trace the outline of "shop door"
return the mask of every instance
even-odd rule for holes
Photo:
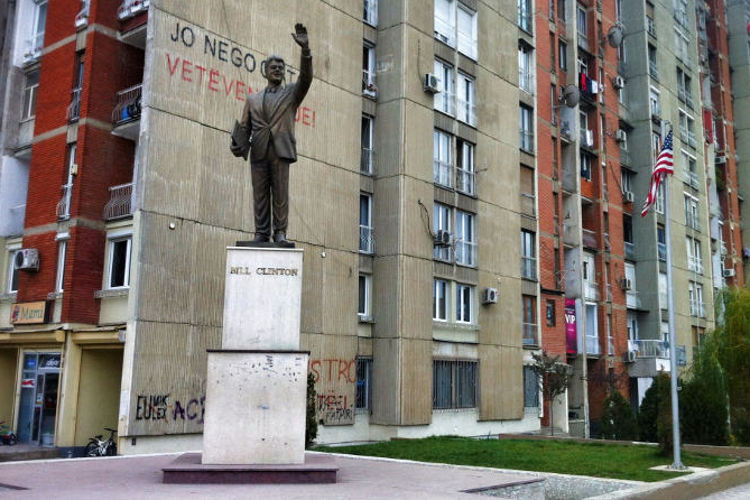
[[[19,408],[18,431],[19,442],[42,444],[51,446],[54,441],[55,420],[58,394],[60,359],[60,353],[25,353],[21,385],[21,395]]]

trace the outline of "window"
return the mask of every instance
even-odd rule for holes
[[[557,125],[557,119],[556,108],[558,104],[556,97],[556,88],[555,84],[550,84],[550,121],[553,126]]]
[[[363,115],[361,125],[361,173],[372,175],[373,171],[374,139],[374,117],[367,115]]]
[[[674,18],[679,24],[687,29],[689,25],[688,20],[688,0],[674,0]]]
[[[689,41],[687,36],[679,29],[676,26],[674,31],[675,45],[675,49],[677,58],[685,64],[688,65],[690,64],[689,50]]]
[[[455,46],[456,11],[456,0],[435,0],[435,22],[434,31],[435,37],[450,46]]]
[[[522,295],[522,341],[524,346],[537,346],[538,344],[536,332],[537,327],[536,322],[536,297],[529,295]]]
[[[460,210],[456,210],[456,244],[455,248],[456,256],[456,264],[473,267],[477,266],[477,242],[475,226],[475,215]]]
[[[522,166],[520,168],[520,192],[521,214],[531,217],[535,217],[536,213],[535,186],[534,173],[534,169]]]
[[[452,157],[451,153],[452,139],[450,135],[440,130],[434,130],[434,160],[433,171],[435,184],[451,188],[453,186],[452,165]]]
[[[655,211],[660,214],[664,214],[665,206],[666,202],[665,185],[664,183],[660,183],[657,189],[656,201],[655,206]]]
[[[370,410],[372,402],[372,368],[373,362],[372,358],[366,357],[356,357],[356,371],[357,379],[356,383],[355,408],[358,410]]]
[[[649,96],[650,106],[650,110],[652,117],[660,117],[661,115],[660,98],[660,94],[658,90],[651,86]]]
[[[474,323],[474,294],[475,286],[456,283],[456,322],[469,324]]]
[[[374,240],[372,216],[372,195],[364,193],[360,193],[360,232],[359,251],[362,253],[370,254],[374,253]]]
[[[578,42],[579,46],[588,51],[588,44],[587,17],[585,9],[579,5],[577,8],[577,30]]]
[[[459,71],[457,81],[457,119],[468,124],[473,126],[476,124],[475,101],[475,86],[473,78]]]
[[[378,18],[378,0],[364,0],[364,4],[363,19],[366,23],[372,26],[377,26]]]
[[[433,292],[433,319],[437,321],[441,321],[445,322],[448,321],[447,312],[447,304],[448,282],[441,279],[434,279]]]
[[[524,382],[524,408],[539,408],[539,386],[537,374],[531,366],[524,366],[523,376]]]
[[[592,180],[592,158],[582,150],[580,152],[581,173],[581,177],[583,180],[590,181]]]
[[[434,67],[434,71],[439,81],[438,93],[434,94],[433,104],[435,109],[449,115],[454,115],[455,100],[454,83],[454,71],[452,66],[436,58]]]
[[[377,96],[377,91],[375,75],[376,75],[375,68],[375,47],[368,42],[365,42],[363,46],[363,78],[362,89],[363,95],[374,98]]]
[[[555,301],[549,298],[546,303],[546,320],[547,326],[556,326],[556,310]]]
[[[666,262],[666,250],[667,252],[666,244],[666,240],[665,229],[663,225],[659,224],[657,227],[657,245],[658,259],[661,261]]]
[[[518,0],[518,26],[525,31],[532,34],[533,11],[531,3],[531,0]]]
[[[534,94],[534,89],[533,66],[532,48],[524,43],[520,43],[518,51],[519,77],[519,85],[520,89],[529,94]]]
[[[476,61],[477,58],[477,13],[465,6],[459,3],[457,11],[457,40],[458,38],[457,51]]]
[[[113,238],[109,240],[109,264],[107,288],[113,289],[116,288],[129,288],[131,245],[131,236],[129,236]]]
[[[565,21],[566,19],[566,0],[557,0],[557,13],[558,17],[561,21]]]
[[[78,119],[80,115],[81,94],[82,90],[84,74],[84,52],[80,52],[76,54],[76,61],[75,72],[73,82],[73,88],[71,92],[71,101],[67,111],[67,116],[69,121],[74,121]]]
[[[472,408],[476,407],[477,391],[477,377],[478,363],[474,361],[457,361],[433,360],[433,409]]]
[[[55,292],[62,293],[64,288],[65,266],[67,243],[66,239],[61,239],[58,234],[58,249],[57,266],[56,279]]]
[[[372,280],[371,276],[367,274],[360,274],[358,282],[358,315],[361,320],[367,320],[372,317],[371,308],[371,302]]]
[[[660,309],[667,310],[668,308],[668,285],[667,274],[659,272],[659,278],[658,289],[659,293]]]
[[[438,203],[434,203],[433,220],[433,231],[436,237],[436,241],[434,245],[434,258],[438,260],[447,261],[451,261],[452,257],[450,240],[447,244],[441,238],[441,233],[449,235],[448,239],[452,240],[452,225],[451,208],[445,205]]]
[[[627,311],[626,316],[628,339],[634,341],[639,339],[639,332],[637,316],[634,312]]]
[[[658,67],[657,62],[656,48],[649,44],[648,47],[648,53],[649,73],[651,77],[658,81],[659,77]]]
[[[687,226],[696,230],[700,229],[699,213],[698,204],[698,199],[684,192],[685,208],[685,217]]]
[[[632,183],[633,185],[633,173],[625,169],[621,169],[621,174],[622,192],[624,193],[633,192]]]
[[[682,163],[685,169],[684,173],[685,177],[685,181],[693,188],[698,189],[699,187],[699,182],[696,161],[695,157],[683,150],[681,152],[682,159]]]
[[[520,143],[520,149],[529,153],[533,153],[534,149],[533,118],[533,109],[524,105],[520,105],[519,121]]]
[[[67,147],[66,184],[61,186],[62,194],[61,198],[56,207],[56,213],[59,220],[65,220],[70,218],[71,212],[71,205],[73,182],[74,179],[75,163],[77,148],[77,143],[70,143]]]
[[[536,278],[536,258],[535,237],[535,233],[525,230],[521,230],[521,276],[526,279],[535,280]]]
[[[25,61],[30,61],[37,58],[41,55],[41,51],[43,47],[44,36],[46,23],[47,7],[47,0],[34,1],[34,14],[33,27],[31,37],[27,42],[26,52],[24,55]]]
[[[35,115],[35,111],[37,99],[40,73],[39,69],[28,73],[25,77],[25,81],[23,93],[23,106],[21,114],[21,121],[33,118]]]
[[[567,44],[560,39],[558,47],[559,57],[559,62],[561,71],[567,71]]]
[[[10,248],[8,252],[8,267],[7,290],[8,293],[15,293],[18,291],[19,275],[19,270],[16,266],[16,262],[15,262],[17,253],[19,253],[21,248],[20,244],[11,248]]]
[[[689,286],[688,290],[689,294],[690,311],[690,315],[696,317],[705,317],[705,306],[703,300],[703,288],[701,284],[689,280]]]
[[[688,269],[697,273],[698,274],[703,274],[703,269],[700,240],[689,236],[686,239],[687,258],[688,264]]]
[[[474,162],[474,145],[466,141],[459,139],[457,142],[457,151],[456,186],[457,190],[471,196],[476,195],[476,182]]]
[[[680,134],[680,138],[683,144],[687,144],[694,149],[696,146],[695,127],[694,118],[681,109],[679,112]]]

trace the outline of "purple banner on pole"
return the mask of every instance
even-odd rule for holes
[[[576,310],[575,299],[565,299],[565,317],[566,339],[566,350],[567,354],[577,354],[577,331]]]

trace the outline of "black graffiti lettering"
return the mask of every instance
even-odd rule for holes
[[[177,419],[178,413],[180,417],[183,421],[185,418],[185,411],[180,402],[181,401],[176,401],[174,406],[172,419],[177,421]]]
[[[230,58],[233,65],[238,68],[242,66],[243,61],[242,56],[242,51],[238,48],[233,46],[230,52]]]
[[[228,45],[227,43],[223,41],[219,41],[219,46],[218,57],[220,61],[226,62],[228,61],[226,57],[227,55],[227,49]]]
[[[190,420],[195,420],[197,417],[197,413],[193,412],[192,414],[191,411],[191,407],[198,404],[198,400],[196,399],[191,399],[188,403],[186,407],[186,411],[187,417]]]
[[[247,53],[244,58],[244,65],[248,72],[254,72],[256,68],[256,62],[255,58],[251,53]],[[248,64],[248,59],[250,60],[252,64]]]

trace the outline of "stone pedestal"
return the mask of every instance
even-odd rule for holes
[[[305,461],[306,386],[309,352],[299,351],[303,249],[270,248],[266,247],[231,247],[227,249],[225,296],[221,350],[208,350],[206,400],[202,456],[184,456],[164,471],[164,482],[335,482],[337,467],[328,459],[313,466]]]

